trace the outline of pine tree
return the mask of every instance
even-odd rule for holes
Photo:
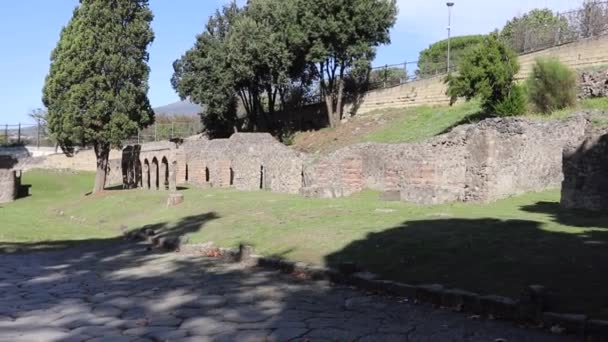
[[[150,26],[153,16],[147,0],[80,0],[80,4],[74,11],[70,22],[63,29],[58,43],[51,56],[50,72],[46,79],[43,91],[43,102],[48,109],[48,129],[67,155],[71,154],[76,146],[93,146],[96,155],[97,171],[93,193],[104,190],[110,149],[114,147],[119,148],[124,140],[154,121],[154,115],[147,97],[149,69],[147,48],[155,38]]]

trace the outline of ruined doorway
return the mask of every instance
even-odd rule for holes
[[[151,164],[152,169],[150,173],[151,175],[151,179],[150,181],[152,189],[156,190],[160,190],[159,183],[159,165],[158,161],[156,157],[155,156],[152,160],[152,166]]]
[[[162,169],[161,176],[161,180],[160,184],[162,190],[168,190],[169,188],[169,165],[168,161],[166,157],[163,157],[161,163],[161,171]]]
[[[260,180],[259,189],[261,190],[265,189],[265,172],[264,167],[262,164],[260,167]]]

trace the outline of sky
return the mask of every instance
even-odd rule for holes
[[[57,42],[61,30],[68,22],[79,0],[28,0],[16,1],[0,0],[0,124],[32,123],[27,114],[34,109],[41,107],[41,95],[43,84],[49,68],[49,57]],[[149,98],[153,108],[180,100],[169,83],[173,72],[172,63],[194,44],[196,34],[201,32],[209,16],[220,6],[229,0],[150,0],[150,5],[155,17],[152,25],[156,38],[149,50],[150,56],[149,64],[151,69]],[[398,0],[399,14],[397,22],[391,33],[391,44],[379,47],[374,66],[415,61],[420,51],[432,43],[447,37],[447,8],[444,0]],[[452,36],[486,33],[503,26],[508,19],[538,7],[547,7],[557,11],[565,11],[579,7],[582,0],[455,0],[452,16]],[[246,0],[238,0],[242,5]]]

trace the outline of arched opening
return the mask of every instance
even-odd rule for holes
[[[148,160],[146,159],[144,160],[143,173],[143,188],[146,189],[150,189],[151,184],[150,183],[150,164]]]
[[[188,164],[185,164],[185,182],[188,182],[189,180],[189,171]]]
[[[260,183],[259,187],[261,191],[262,190],[265,188],[265,172],[264,167],[265,166],[261,165],[260,170]]]
[[[143,186],[142,173],[142,165],[140,160],[138,158],[135,162],[134,179],[135,183],[134,187],[137,188],[141,187]]]
[[[154,157],[152,161],[151,170],[150,175],[151,173],[151,178],[150,180],[151,184],[151,188],[154,190],[159,190],[159,165],[158,161],[156,157]]]
[[[230,186],[233,186],[234,184],[235,173],[232,167],[230,169]]]
[[[168,161],[166,157],[163,157],[161,161],[161,175],[160,184],[161,190],[168,190],[169,188],[169,165]]]
[[[210,171],[208,167],[206,167],[205,170],[205,182],[208,183],[210,182]]]

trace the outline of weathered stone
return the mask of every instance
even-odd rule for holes
[[[573,209],[583,209],[597,211],[605,211],[608,207],[608,135],[594,135],[589,137],[581,144],[572,145],[563,150],[563,167],[564,179],[562,184],[561,197],[561,204],[564,208]]]
[[[176,206],[182,204],[184,201],[184,195],[180,193],[171,193],[168,198],[167,201],[167,206],[170,207]]]
[[[434,284],[432,285],[424,285],[416,287],[416,299],[420,301],[425,303],[429,303],[435,305],[441,305],[443,293],[444,289],[442,285],[438,284]]]
[[[251,258],[253,254],[253,247],[249,245],[245,245],[241,244],[239,247],[239,251],[237,257],[237,261],[240,262],[247,262],[251,261]]]
[[[564,314],[549,312],[544,312],[542,316],[544,325],[550,328],[556,326],[565,329],[567,333],[584,334],[587,318],[585,315],[575,314]]]
[[[608,97],[608,70],[599,70],[601,71],[587,72],[582,72],[579,76],[578,98],[582,99],[604,97]]]
[[[391,190],[389,191],[385,191],[381,193],[380,198],[383,201],[400,201],[401,199],[401,192],[397,190]]]
[[[542,314],[547,300],[545,287],[541,285],[530,285],[522,291],[518,305],[520,318],[524,321],[529,321],[540,322],[542,319]]]
[[[492,295],[488,296],[483,296],[479,297],[481,312],[486,315],[490,315],[494,317],[512,320],[517,318],[518,314],[517,309],[517,302],[509,298],[504,297],[500,296],[495,296]]]
[[[475,293],[457,289],[447,289],[442,292],[442,297],[441,302],[444,307],[456,308],[456,309],[468,312],[479,312],[479,296]]]

